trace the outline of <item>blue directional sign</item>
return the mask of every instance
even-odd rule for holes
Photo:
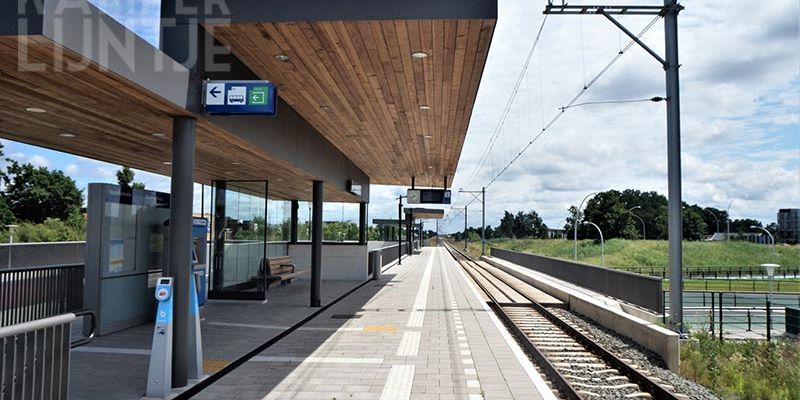
[[[208,114],[221,115],[276,115],[276,95],[277,89],[275,85],[268,81],[205,81],[204,86],[204,102],[205,110]]]

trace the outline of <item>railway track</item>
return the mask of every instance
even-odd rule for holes
[[[646,366],[635,365],[629,360],[620,358],[606,350],[583,332],[564,321],[554,312],[538,302],[518,287],[519,283],[508,282],[509,278],[498,271],[485,267],[448,243],[443,242],[445,247],[483,292],[490,306],[505,324],[517,341],[547,379],[553,390],[566,400],[589,399],[654,399],[661,400],[690,399],[685,395],[674,393],[672,387],[649,375]]]

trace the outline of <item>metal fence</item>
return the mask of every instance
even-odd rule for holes
[[[2,349],[0,376],[0,400],[33,399],[68,399],[68,393],[70,348],[88,343],[94,335],[95,320],[92,311],[85,310],[77,312],[58,315],[17,324],[0,328],[0,345]],[[88,315],[92,320],[92,328],[90,336],[70,343],[71,330],[70,326],[77,318]]]
[[[685,279],[747,279],[758,278],[767,279],[767,272],[761,266],[715,266],[713,267],[684,267],[682,274]],[[651,266],[652,267],[613,267],[614,269],[641,274],[660,277],[664,279],[669,278],[670,274],[668,268]],[[800,266],[783,266],[775,271],[775,278],[796,278],[800,277]]]
[[[684,315],[684,323],[690,331],[704,330],[721,340],[726,339],[768,339],[785,332],[786,325],[786,309],[790,307],[800,307],[800,294],[774,293],[770,303],[768,293],[697,291],[684,291],[683,297]],[[669,311],[669,292],[665,292],[665,308]]]
[[[84,298],[84,265],[68,265],[64,266],[36,267],[5,270],[0,270],[0,326],[8,326],[49,317],[82,309]]]
[[[547,257],[496,248],[491,248],[491,255],[495,257],[509,261],[516,264],[566,281],[654,311],[659,314],[663,312],[662,279],[660,278],[637,274]]]

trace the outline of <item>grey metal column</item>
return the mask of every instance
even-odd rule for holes
[[[486,226],[485,221],[485,187],[482,187],[481,193],[482,197],[481,201],[482,205],[482,230],[481,237],[482,243],[481,250],[482,248],[481,256],[485,255],[485,242],[486,244],[485,235]]]
[[[467,236],[468,238],[467,232],[468,228],[467,226],[468,222],[467,217],[468,208],[469,207],[465,206],[464,215],[465,219],[464,232],[464,249],[466,252],[468,245]]]
[[[321,307],[321,260],[323,231],[322,227],[323,223],[323,181],[313,181],[313,195],[312,199],[313,205],[312,221],[311,268],[311,278],[310,307]]]
[[[191,266],[192,254],[193,175],[195,160],[195,137],[196,119],[189,117],[173,117],[173,129],[170,202],[170,230],[168,274],[174,277],[174,319],[172,383],[173,387],[187,386],[187,375],[189,348],[190,342],[187,338],[189,318]]]
[[[397,235],[398,239],[398,265],[402,265],[402,222],[402,197],[400,195],[398,205],[398,231]]]
[[[367,245],[367,207],[368,203],[362,201],[359,206],[360,206],[359,211],[359,244],[363,245]]]
[[[290,231],[290,243],[294,244],[298,242],[298,218],[299,202],[296,200],[291,200],[291,208]]]
[[[683,290],[682,273],[682,209],[681,164],[680,113],[678,43],[678,35],[677,18],[679,10],[677,7],[669,7],[664,15],[665,27],[666,75],[668,150],[668,225],[670,280],[670,316],[673,325],[679,332],[683,332],[683,312],[682,294]],[[664,6],[675,5],[676,0],[664,0]]]
[[[412,207],[410,214],[406,216],[406,236],[408,248],[408,255],[413,255],[413,245],[412,241],[413,235],[413,229],[412,225],[413,221],[412,217],[413,215],[413,209]]]
[[[224,265],[226,222],[226,195],[227,181],[213,181],[214,193],[213,217],[214,225],[214,237],[213,260],[211,266],[211,287],[212,291],[220,291],[224,290],[224,273],[225,275]]]

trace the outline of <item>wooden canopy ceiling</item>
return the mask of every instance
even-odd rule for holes
[[[410,185],[412,175],[419,186],[441,186],[446,175],[451,181],[457,166],[495,24],[495,19],[436,20],[331,21],[256,23],[205,26],[211,33],[259,77],[278,83],[279,95],[368,175],[374,184]],[[426,58],[411,57],[416,52],[426,53]],[[276,55],[289,56],[285,61],[277,60]]]
[[[191,115],[188,111],[94,64],[87,65],[83,68],[65,68],[65,62],[81,65],[85,59],[43,36],[0,37],[0,122],[0,137],[100,160],[108,161],[164,175],[170,175],[172,115]],[[311,198],[312,176],[283,160],[270,156],[252,144],[202,118],[198,118],[195,181],[207,184],[213,180],[234,179],[270,180],[270,197],[305,200]],[[28,59],[45,67],[40,71],[19,71],[17,47],[20,40],[26,41]],[[356,197],[330,185],[326,185],[326,201],[359,201]],[[263,192],[263,184],[255,184],[253,190]],[[32,107],[46,111],[38,113],[25,110]],[[63,54],[64,60],[56,60],[53,54]]]

